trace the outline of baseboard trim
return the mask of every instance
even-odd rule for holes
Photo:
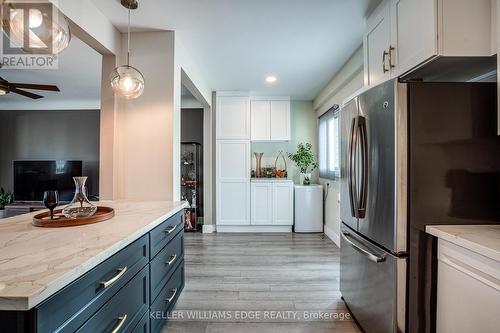
[[[211,224],[209,225],[203,225],[202,233],[212,233],[216,231],[216,226]]]
[[[220,233],[226,233],[224,232],[231,233],[287,233],[292,231],[292,226],[247,226],[249,225],[241,226],[229,226],[217,225],[217,232]]]
[[[329,238],[340,248],[340,235],[338,234],[332,229],[325,224],[324,227],[324,232],[327,236]]]

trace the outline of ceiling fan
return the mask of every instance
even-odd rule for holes
[[[58,87],[54,85],[33,84],[23,83],[13,83],[9,82],[1,77],[0,78],[0,96],[5,95],[9,93],[13,93],[17,94],[33,99],[38,99],[43,98],[43,96],[20,89],[20,88],[24,89],[28,89],[50,91],[54,91],[58,92],[60,91]]]

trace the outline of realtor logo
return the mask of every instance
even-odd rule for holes
[[[0,43],[0,63],[3,69],[57,69],[57,56],[53,55],[54,37],[54,25],[57,18],[55,5],[45,0],[18,1],[0,0],[0,12],[2,20],[2,37]]]

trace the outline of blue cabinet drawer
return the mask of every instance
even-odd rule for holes
[[[150,332],[155,333],[160,332],[166,322],[167,312],[172,311],[178,298],[184,287],[184,263],[182,260],[165,286],[160,292],[158,296],[151,306],[150,309]]]
[[[153,258],[179,231],[183,229],[183,209],[180,212],[166,220],[150,232],[150,258]]]
[[[150,273],[151,285],[150,294],[151,304],[155,300],[165,283],[169,280],[178,264],[183,260],[184,252],[184,233],[182,229],[158,254],[150,263]]]
[[[140,320],[139,322],[135,328],[132,332],[133,333],[149,333],[149,321],[150,323],[149,316],[149,311],[146,311],[146,312]]]
[[[82,326],[77,332],[101,333],[115,332],[126,333],[134,330],[148,308],[149,302],[149,272],[148,267],[144,267],[140,272],[107,303]]]
[[[37,333],[43,333],[56,331],[61,332],[73,332],[83,324],[114,295],[135,275],[149,263],[149,237],[145,235],[105,261],[78,279],[47,300],[36,307],[37,325]]]

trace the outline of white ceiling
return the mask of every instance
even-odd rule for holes
[[[139,8],[132,13],[132,27],[138,30],[175,30],[180,37],[183,44],[203,73],[207,82],[213,90],[249,90],[264,94],[289,95],[294,99],[312,100],[361,44],[364,27],[364,17],[380,0],[170,0],[139,0]],[[91,0],[122,32],[126,32],[127,13],[118,0]],[[275,75],[279,80],[274,84],[267,84],[264,79],[268,75]]]
[[[0,69],[0,76],[9,82],[22,83],[53,84],[57,85],[61,92],[52,92],[29,90],[41,95],[45,97],[37,100],[11,93],[0,97],[0,110],[64,109],[100,109],[100,95],[102,56],[80,40],[73,36],[68,48],[59,55],[58,70],[36,70]]]

